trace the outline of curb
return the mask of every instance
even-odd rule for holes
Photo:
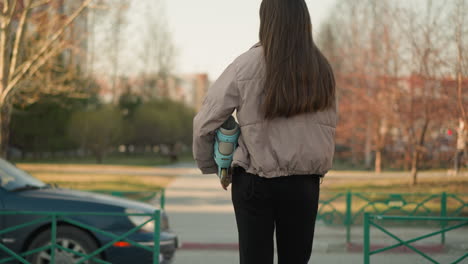
[[[240,248],[239,247],[237,243],[207,243],[187,242],[183,242],[179,249],[182,250],[223,250],[236,251]]]
[[[210,243],[188,242],[183,242],[179,248],[181,250],[194,250],[194,251],[198,250],[203,251],[203,250],[226,251],[238,251],[239,247],[238,243]],[[313,250],[313,252],[328,253],[329,251],[329,247],[328,243],[314,243]],[[342,246],[340,251],[343,251]]]
[[[441,244],[435,244],[433,245],[413,245],[414,247],[415,248],[425,253],[441,253],[445,252],[445,246]],[[403,245],[384,252],[388,253],[392,253],[413,254],[418,254],[406,246]],[[362,253],[364,248],[363,244],[350,243],[346,245],[347,249],[347,252],[354,253]],[[390,245],[380,244],[375,244],[370,246],[370,250],[373,251],[387,247],[392,246]]]
[[[179,248],[179,250],[186,250],[201,251],[205,250],[208,251],[212,250],[217,251],[238,251],[239,247],[238,243],[211,243],[189,242],[183,242]],[[363,253],[363,244],[351,243],[345,245],[341,244],[341,245],[334,247],[330,247],[329,243],[314,243],[313,252],[328,253],[340,252],[357,253]],[[435,244],[433,245],[415,245],[414,247],[419,250],[425,253],[445,253],[447,248],[441,244]],[[411,254],[418,254],[407,247],[402,245],[396,248],[386,251],[386,253]],[[379,244],[375,244],[370,247],[371,252],[373,251],[390,246],[391,245]]]

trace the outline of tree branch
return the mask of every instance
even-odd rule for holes
[[[29,75],[33,75],[45,64],[49,61],[49,59],[56,55],[57,55],[63,50],[63,46],[60,46],[54,49],[53,49],[41,57],[40,61],[33,66],[28,71]],[[9,83],[8,87],[9,87],[0,97],[0,102],[5,102],[7,98],[13,87],[14,87],[20,82],[22,78],[21,76],[17,76]]]
[[[52,36],[50,39],[40,50],[33,58],[26,62],[20,67],[21,71],[16,74],[3,92],[0,97],[0,105],[3,103],[14,88],[17,83],[26,76],[31,69],[35,69],[36,72],[47,60],[44,60],[50,58],[52,52],[47,54],[47,52],[54,43],[65,31],[74,21],[88,6],[93,0],[85,0],[82,4],[66,21]]]
[[[16,33],[14,46],[12,52],[12,56],[10,64],[10,67],[8,75],[8,81],[11,81],[13,75],[16,70],[16,66],[18,58],[19,48],[20,50],[20,45],[23,39],[23,35],[26,27],[26,20],[28,17],[29,13],[31,9],[32,1],[27,1],[27,3],[21,15],[20,19]]]
[[[34,3],[31,7],[31,9],[37,8],[43,5],[45,5],[51,3],[51,0],[37,0],[39,1],[35,2]]]
[[[5,15],[9,10],[9,13],[6,19],[5,27],[7,27],[11,24],[12,18],[13,18],[17,3],[17,1],[13,1],[13,4],[12,2],[11,7],[7,4],[4,5],[7,6],[7,9],[5,9]],[[7,0],[6,2],[8,2]]]

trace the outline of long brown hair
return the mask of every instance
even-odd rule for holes
[[[265,96],[262,106],[266,120],[278,117],[290,117],[305,113],[312,113],[325,110],[335,105],[335,81],[333,72],[330,64],[314,43],[312,33],[312,24],[308,8],[305,0],[263,0],[260,10],[260,42],[263,46],[266,65],[266,71],[264,92]]]

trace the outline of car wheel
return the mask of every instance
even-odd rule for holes
[[[57,244],[65,248],[87,255],[98,249],[98,246],[94,239],[92,238],[86,233],[78,228],[66,226],[66,227],[57,227]],[[61,249],[55,249],[55,264],[74,264],[83,258],[81,256],[67,252]],[[48,230],[41,233],[33,239],[28,248],[28,251],[49,245],[50,245],[51,235],[51,230]],[[47,264],[51,263],[51,255],[52,251],[49,249],[34,254],[26,259],[32,264]],[[91,261],[86,261],[85,264],[96,263]],[[102,259],[101,256],[97,256],[98,259]]]

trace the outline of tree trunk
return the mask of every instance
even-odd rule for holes
[[[419,137],[418,143],[417,143],[413,152],[412,168],[411,172],[412,176],[412,186],[417,185],[417,177],[419,166],[420,157],[423,153],[425,138],[429,125],[430,121],[427,119],[425,119],[424,124],[422,128],[421,133]]]
[[[403,163],[404,171],[410,171],[411,165],[411,151],[409,147],[406,147],[406,149],[404,155],[404,159]]]
[[[97,151],[95,154],[96,159],[96,163],[98,164],[102,164],[103,162],[104,153],[100,152],[102,151]]]
[[[375,166],[375,173],[380,174],[382,171],[382,151],[383,150],[379,149],[376,151]]]
[[[413,152],[411,165],[411,174],[412,182],[411,182],[413,186],[417,185],[417,176],[418,172],[419,160],[420,153],[418,149],[419,146],[417,146],[415,150]]]
[[[0,158],[6,158],[6,147],[5,149],[3,144],[2,144],[4,136],[3,133],[2,129],[0,129]],[[0,127],[4,126],[3,125],[3,121],[1,115],[0,116]]]
[[[1,106],[0,111],[0,157],[6,159],[8,159],[8,150],[9,136],[9,132],[11,116],[11,106],[8,104],[4,104],[6,105]]]
[[[130,144],[124,144],[125,148],[125,155],[127,156],[131,156],[130,148]]]
[[[353,167],[356,167],[358,164],[358,155],[357,146],[360,144],[357,142],[357,138],[358,137],[355,136],[351,137],[351,162]],[[350,121],[354,123],[356,122],[356,102],[357,97],[355,93],[352,93],[352,98],[351,102],[352,102],[351,106]],[[351,129],[350,133],[352,133],[352,135],[356,135],[356,129],[354,125]]]
[[[176,142],[175,144],[171,144],[170,148],[169,159],[170,157],[170,162],[172,163],[176,163],[178,160],[178,150]]]
[[[367,121],[366,133],[365,146],[365,168],[369,170],[370,170],[372,165],[372,128],[371,123],[370,116],[368,116]]]
[[[375,161],[374,163],[375,167],[375,172],[379,175],[382,171],[382,158],[383,152],[385,148],[386,143],[386,139],[388,131],[387,118],[383,117],[380,122],[379,124],[379,128],[377,132],[376,148]]]

